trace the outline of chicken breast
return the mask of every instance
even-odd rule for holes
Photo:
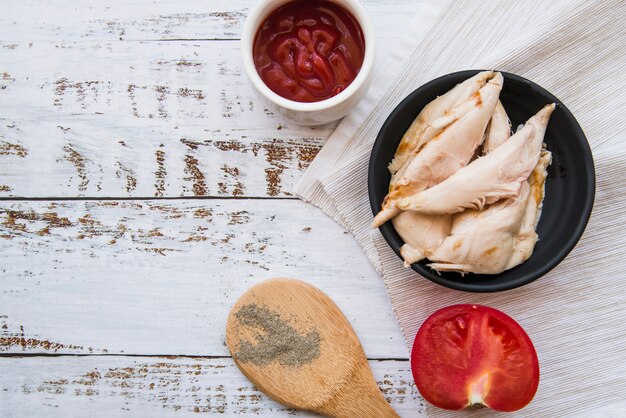
[[[392,222],[395,229],[406,244],[401,247],[400,251],[406,267],[427,257],[436,249],[451,232],[452,222],[452,216],[448,215],[427,215],[409,211],[404,211],[393,217]]]
[[[516,241],[511,259],[507,268],[511,268],[524,262],[531,256],[538,238],[536,231],[536,227],[540,220],[545,192],[545,182],[547,175],[547,167],[552,163],[552,156],[550,152],[544,149],[540,157],[537,165],[531,174],[528,180],[530,187],[530,195],[526,204],[526,209],[519,233],[515,237]]]
[[[394,227],[405,243],[400,250],[406,268],[412,264],[430,256],[436,248],[440,246],[445,238],[450,235],[452,226],[452,215],[445,214],[439,215],[429,215],[411,211],[403,211],[391,219]],[[483,148],[483,155],[491,151],[508,139],[511,133],[510,124],[505,110],[500,101],[498,101],[495,110],[484,135]]]
[[[373,227],[377,227],[397,215],[400,211],[396,205],[397,201],[405,197],[419,192],[439,183],[463,167],[467,165],[483,138],[483,134],[495,108],[502,87],[503,79],[501,73],[495,73],[494,77],[469,99],[458,105],[445,116],[434,121],[432,126],[441,127],[441,131],[424,145],[420,151],[414,154],[404,167],[393,176],[390,185],[390,190],[383,202],[381,210],[374,218]]]
[[[482,210],[467,210],[455,217],[450,236],[445,239],[440,247],[436,248],[429,257],[434,262],[428,265],[436,271],[469,272],[483,274],[496,274],[514,267],[524,262],[531,256],[537,240],[536,228],[541,212],[547,168],[551,161],[551,153],[544,149],[539,160],[528,180],[523,182],[518,196],[503,200]]]
[[[507,269],[515,243],[515,237],[520,229],[526,208],[526,203],[530,194],[530,186],[525,181],[517,197],[504,200],[493,205],[483,211],[473,210],[468,210],[456,216],[454,222],[451,233],[435,251],[428,257],[435,262],[428,265],[435,270],[442,271],[469,272],[487,274],[496,274]]]
[[[511,123],[501,102],[498,101],[492,117],[488,126],[484,141],[482,145],[482,155],[486,155],[505,142],[511,135]]]
[[[422,147],[424,143],[433,137],[436,133],[437,128],[432,126],[433,121],[443,116],[453,108],[459,104],[467,100],[486,84],[496,74],[492,71],[486,71],[477,74],[461,83],[445,94],[438,97],[423,108],[404,135],[400,142],[393,159],[389,166],[389,170],[393,174],[397,172],[411,156],[414,152]],[[423,135],[427,129],[430,131],[428,135]]]
[[[448,178],[433,187],[416,193],[410,196],[397,199],[396,207],[402,210],[411,210],[429,214],[451,214],[460,212],[467,208],[480,210],[485,206],[505,198],[514,197],[519,194],[521,184],[527,179],[539,160],[546,128],[551,114],[555,107],[554,103],[546,106],[527,121],[523,128],[519,130],[504,143],[484,157],[479,158],[456,172]]]

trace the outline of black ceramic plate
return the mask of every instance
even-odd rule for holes
[[[537,230],[539,240],[531,257],[521,265],[497,275],[488,275],[449,273],[438,273],[427,267],[428,260],[413,264],[412,268],[421,275],[437,283],[453,289],[478,292],[489,292],[506,290],[524,285],[544,275],[565,258],[579,240],[586,226],[592,209],[595,193],[595,175],[592,154],[584,133],[571,113],[555,96],[536,84],[519,76],[503,72],[504,84],[500,97],[514,128],[523,123],[545,105],[555,101],[557,106],[551,117],[544,140],[553,156],[546,183],[543,211]],[[368,181],[370,203],[374,214],[378,213],[388,189],[390,174],[387,168],[403,135],[422,108],[438,96],[447,92],[457,84],[476,74],[480,70],[471,70],[449,74],[431,81],[414,91],[397,106],[387,119],[376,139],[369,162]],[[397,255],[403,242],[390,221],[380,227],[380,232]]]

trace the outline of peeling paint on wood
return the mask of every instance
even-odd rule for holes
[[[91,416],[115,416],[125,413],[153,416],[169,416],[182,414],[207,413],[222,416],[262,416],[285,417],[294,415],[294,411],[273,401],[251,384],[240,372],[231,359],[175,358],[122,358],[99,356],[100,357],[22,358],[4,359],[0,366],[0,396],[8,401],[0,405],[0,414],[7,403],[34,416],[36,411],[45,416],[55,416],[55,408],[50,408],[49,404],[56,405],[62,411],[82,405],[82,413]],[[424,413],[424,403],[412,381],[408,361],[369,361],[380,388],[387,399],[401,416],[419,416]],[[18,384],[12,377],[18,370],[21,377]],[[299,411],[298,416],[314,416]],[[107,408],[94,408],[105,403]]]
[[[136,176],[134,172],[131,168],[126,167],[122,162],[118,161],[115,165],[119,168],[116,172],[116,177],[118,178],[125,179],[126,189],[127,193],[132,193],[136,189],[137,185],[137,181]]]
[[[153,39],[239,39],[240,31],[248,11],[253,3],[248,0],[231,0],[227,2],[210,2],[194,0],[183,3],[172,1],[153,2],[142,0],[127,4],[109,3],[105,6],[100,2],[89,0],[81,3],[81,8],[68,7],[66,1],[52,1],[41,4],[6,4],[1,19],[7,22],[3,39],[14,40],[14,43],[5,43],[4,48],[19,48],[19,41],[64,40],[93,40],[122,41]],[[363,0],[364,5],[372,16],[376,34],[381,39],[390,41],[399,37],[416,9],[414,0],[390,0],[383,2],[376,0]],[[9,24],[15,21],[21,21],[17,28]]]
[[[28,154],[27,150],[23,146],[19,144],[14,144],[6,142],[2,142],[0,145],[0,155],[14,155],[23,158]]]
[[[88,42],[60,44],[50,43],[35,43],[27,50],[0,50],[2,75],[0,79],[6,87],[3,97],[15,105],[37,104],[37,111],[66,116],[111,115],[137,123],[137,119],[154,119],[154,123],[166,126],[166,122],[200,124],[210,122],[218,128],[266,128],[269,116],[261,109],[250,108],[250,103],[258,100],[239,66],[240,53],[237,43],[212,41],[199,43],[187,42],[152,42],[108,43]],[[215,116],[227,114],[231,117],[224,120]],[[273,126],[280,119],[273,116]],[[23,97],[26,91],[32,96]]]
[[[87,177],[87,172],[85,166],[85,160],[83,156],[74,149],[73,149],[71,144],[63,146],[64,154],[64,159],[73,165],[80,180],[77,186],[78,191],[82,192],[86,191],[89,180]]]
[[[198,196],[204,196],[207,194],[206,183],[205,178],[203,172],[199,169],[198,164],[198,160],[190,155],[185,155],[185,163],[186,165],[185,172],[188,176],[183,179],[193,182],[193,195]]]
[[[1,191],[13,196],[121,196],[248,196],[291,196],[290,190],[325,141],[321,138],[304,138],[297,140],[270,138],[251,141],[208,139],[203,138],[155,141],[146,133],[122,140],[116,135],[99,142],[79,146],[80,134],[77,129],[65,133],[60,131],[59,141],[48,144],[45,150],[37,149],[30,151],[22,145],[11,143],[0,150],[0,162],[5,158],[21,158],[25,164],[15,165],[0,164],[0,184],[7,185]],[[44,163],[50,159],[50,153],[59,155],[55,164]],[[40,166],[44,172],[28,170],[28,166]],[[33,129],[24,125],[24,130]],[[149,152],[138,152],[143,148]]]
[[[222,343],[226,316],[233,302],[250,286],[264,279],[279,276],[300,278],[314,283],[330,295],[344,311],[360,337],[368,356],[402,358],[408,355],[382,283],[353,238],[315,208],[297,200],[210,199],[199,200],[20,202],[0,202],[0,313],[32,334],[27,337],[83,347],[105,348],[111,353],[138,354],[196,354],[229,355]],[[23,347],[16,341],[5,350],[13,353],[45,351],[38,347]],[[377,306],[376,316],[371,315],[371,306]],[[67,351],[58,347],[59,354]]]
[[[279,119],[252,105],[257,100],[246,79],[231,65],[225,66],[219,62],[233,63],[239,54],[236,44],[220,42],[206,42],[199,45],[166,42],[104,45],[88,43],[69,44],[60,49],[49,43],[37,43],[27,50],[0,50],[0,61],[13,81],[2,93],[0,112],[5,123],[0,122],[0,186],[0,195],[42,197],[90,196],[123,197],[208,196],[285,197],[324,143],[334,124],[313,128],[280,123],[282,129],[276,130]],[[32,66],[18,64],[33,53]],[[179,68],[194,69],[180,74]],[[186,65],[197,61],[201,66]]]
[[[95,349],[73,344],[62,343],[57,341],[53,341],[38,335],[33,335],[26,331],[23,325],[18,326],[12,323],[9,316],[5,315],[0,315],[0,352],[8,352],[31,351],[42,351],[50,353],[54,353],[61,351],[68,353],[85,352],[92,353],[96,352],[101,353],[107,353],[107,349]]]
[[[167,176],[167,171],[164,166],[165,158],[165,154],[163,150],[157,149],[155,152],[157,167],[155,174],[155,197],[162,197],[164,193],[165,189],[165,180]],[[162,148],[164,144],[160,144],[160,148]]]
[[[244,195],[244,187],[243,183],[239,179],[240,171],[238,167],[231,167],[225,164],[220,168],[224,173],[224,181],[218,183],[219,190],[219,194],[223,196],[231,195],[236,197]]]
[[[79,7],[69,6],[66,0],[3,3],[0,24],[0,197],[166,197],[181,196],[286,197],[336,124],[311,129],[287,123],[259,104],[241,69],[238,42],[202,41],[198,39],[237,39],[251,1],[143,1],[127,4],[85,0]],[[351,237],[312,207],[294,201],[141,201],[0,202],[0,349],[5,355],[114,353],[119,354],[175,354],[228,355],[222,337],[225,314],[235,298],[251,285],[270,276],[296,276],[313,282],[332,296],[347,314],[371,357],[406,357],[406,349],[381,284]],[[164,416],[203,413],[243,416],[291,416],[297,413],[272,402],[250,385],[228,359],[89,357],[4,357],[0,363],[0,416],[137,415]],[[422,410],[406,361],[370,362],[383,392],[403,416],[414,416]],[[410,20],[418,3],[413,0],[363,0],[375,24],[379,62]],[[379,306],[376,319],[364,307]]]
[[[12,144],[18,139],[29,152],[23,165],[41,167],[45,172],[35,179],[32,172],[17,166],[7,171],[0,156],[0,196],[64,197],[69,196],[189,196],[205,190],[209,196],[290,196],[291,187],[313,158],[335,125],[312,129],[288,124],[261,106],[241,70],[238,44],[231,42],[198,42],[191,39],[221,39],[237,37],[240,25],[250,5],[247,1],[237,0],[220,6],[205,2],[191,1],[182,6],[170,2],[123,7],[111,5],[102,10],[102,4],[64,10],[56,1],[31,10],[32,5],[6,5],[0,18],[4,39],[17,39],[0,43],[0,112],[7,123],[0,123],[0,138]],[[264,146],[268,157],[258,154],[228,155],[211,153],[206,161],[194,154],[190,159],[176,143],[181,137],[228,142],[237,141],[250,146],[251,138]],[[369,0],[364,3],[385,22],[388,16],[408,20],[416,5],[411,0],[395,0],[384,4]],[[118,160],[136,161],[136,188],[131,181],[115,181]],[[271,155],[274,139],[293,144],[284,158]],[[215,174],[224,164],[239,169],[239,177],[225,181]],[[205,189],[196,177],[185,172],[195,157],[205,179]],[[156,144],[165,144],[162,150],[168,157],[162,166],[155,162]],[[389,24],[378,33],[381,38],[395,43],[397,36],[389,32]],[[112,149],[112,143],[120,140],[133,146],[126,151]],[[71,150],[78,152],[89,164],[83,169]],[[190,39],[174,42],[150,42],[145,39]],[[157,170],[170,178],[154,181]],[[55,16],[62,17],[62,24],[54,25]],[[13,31],[17,28],[31,28],[23,33]],[[49,164],[52,157],[59,164]]]
[[[4,211],[0,208],[0,213],[4,214],[4,218],[0,224],[6,232],[0,236],[0,238],[10,238],[9,230],[13,231],[26,232],[26,224],[19,221],[27,221],[32,222],[36,221],[41,222],[45,222],[45,226],[37,231],[35,232],[39,235],[46,235],[50,233],[50,228],[61,227],[68,227],[73,225],[66,217],[60,218],[56,212],[35,213],[34,211],[14,211],[10,210]]]

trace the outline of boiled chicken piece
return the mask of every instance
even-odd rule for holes
[[[438,129],[431,125],[433,121],[443,116],[457,105],[467,100],[486,84],[489,79],[493,78],[495,73],[492,71],[486,71],[477,74],[461,83],[445,94],[437,98],[425,106],[418,115],[402,138],[392,161],[389,166],[389,170],[393,174],[397,172],[411,156],[414,151],[420,148],[437,133]],[[425,131],[429,131],[427,136],[424,135]]]
[[[482,72],[460,84],[447,93],[430,103],[423,109],[404,135],[389,166],[392,175],[391,186],[403,176],[413,158],[424,146],[427,142],[436,137],[453,122],[472,109],[472,97],[476,98],[482,88],[491,80],[496,77],[501,78],[501,74],[490,71]]]
[[[535,229],[539,219],[544,193],[546,170],[551,161],[551,154],[544,150],[529,179],[523,182],[519,193],[516,197],[502,200],[482,210],[467,210],[455,217],[451,233],[429,257],[434,263],[428,265],[436,271],[470,272],[482,274],[496,274],[514,267],[526,261],[531,255],[537,240]]]
[[[502,103],[498,101],[493,115],[488,126],[485,140],[482,146],[482,154],[486,155],[502,144],[511,136],[511,124]]]
[[[433,269],[439,271],[446,271],[469,272],[487,274],[496,274],[506,269],[514,247],[515,237],[521,226],[530,192],[530,186],[525,181],[517,197],[500,201],[483,211],[473,210],[468,210],[456,216],[450,236],[445,239],[442,245],[433,252],[429,258],[436,262],[428,265]]]
[[[411,211],[403,211],[392,219],[394,227],[405,243],[401,248],[400,252],[406,267],[425,258],[430,257],[433,252],[451,232],[452,224],[452,215],[445,214],[437,215],[429,215]],[[483,153],[486,154],[494,149],[510,137],[510,123],[502,105],[499,100],[486,132],[483,144]]]
[[[392,220],[393,226],[405,243],[401,248],[400,251],[406,267],[429,256],[442,242],[450,233],[452,225],[452,216],[446,215],[427,215],[409,211],[404,211],[396,215]]]
[[[421,191],[439,183],[469,163],[476,149],[480,144],[487,125],[494,111],[502,87],[503,79],[501,73],[496,73],[492,79],[469,99],[455,107],[445,116],[433,122],[433,126],[441,127],[441,132],[431,140],[426,143],[420,151],[414,154],[405,167],[394,175],[390,184],[390,190],[383,202],[381,210],[374,219],[372,227],[378,227],[399,213],[396,202],[400,199]]]
[[[416,211],[428,214],[458,213],[467,208],[480,210],[485,206],[504,198],[514,197],[519,193],[521,185],[528,177],[538,162],[547,125],[551,114],[555,107],[554,103],[546,106],[527,121],[523,128],[517,132],[501,145],[487,155],[477,159],[442,182],[430,188],[398,200],[396,205],[399,209]]]
[[[545,182],[547,175],[547,167],[551,164],[552,156],[550,152],[544,149],[537,165],[531,174],[528,180],[531,189],[529,198],[526,205],[526,210],[520,230],[516,237],[516,241],[513,254],[509,263],[509,269],[524,262],[531,256],[538,238],[536,228],[540,218],[545,194]]]

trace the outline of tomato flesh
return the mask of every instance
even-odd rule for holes
[[[411,356],[412,373],[419,391],[428,402],[445,409],[459,410],[477,403],[498,411],[515,411],[527,405],[533,398],[539,384],[539,364],[535,349],[528,335],[516,321],[499,310],[481,305],[455,305],[441,309],[430,316],[422,325],[416,336]]]

